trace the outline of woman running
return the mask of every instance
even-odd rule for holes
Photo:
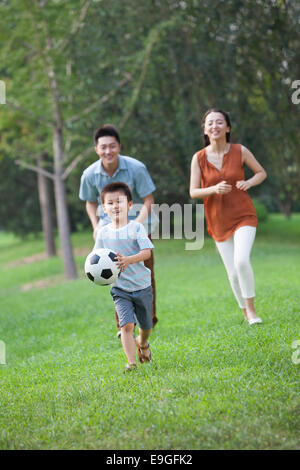
[[[205,147],[193,155],[191,166],[190,191],[191,198],[200,198],[204,200],[205,213],[208,233],[214,239],[226,269],[233,292],[246,320],[251,324],[262,323],[261,318],[257,316],[254,304],[255,291],[253,271],[250,262],[250,255],[255,237],[257,224],[257,215],[250,197],[247,192],[249,188],[260,184],[267,176],[264,169],[249,150],[241,144],[231,144],[230,139],[231,125],[228,113],[222,110],[213,108],[206,112],[203,119],[204,139]],[[244,179],[244,164],[255,174],[248,180]]]

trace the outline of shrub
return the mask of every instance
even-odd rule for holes
[[[258,220],[259,222],[263,222],[267,220],[269,214],[267,209],[265,205],[261,202],[255,199],[251,201],[253,202],[257,214]]]

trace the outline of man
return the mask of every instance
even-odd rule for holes
[[[148,235],[151,240],[151,206],[154,202],[152,193],[156,189],[145,165],[141,162],[131,157],[120,155],[121,145],[119,132],[113,125],[107,124],[96,130],[94,137],[95,151],[99,157],[99,160],[89,166],[83,173],[81,179],[79,195],[80,199],[86,202],[86,210],[92,225],[94,239],[96,240],[98,227],[111,222],[110,218],[104,213],[100,199],[100,192],[105,185],[114,182],[124,182],[130,187],[133,197],[133,205],[138,204],[140,209],[138,213],[135,210],[131,215],[129,212],[129,219],[134,219],[141,223],[148,221]],[[153,306],[152,311],[153,327],[157,323],[156,310],[156,304],[153,250],[149,259],[145,261],[145,266],[149,268],[151,272],[151,278],[153,293]],[[116,312],[115,315],[118,331],[118,338],[120,335],[120,329]]]

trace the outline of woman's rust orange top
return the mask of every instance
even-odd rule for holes
[[[220,242],[224,241],[231,237],[238,228],[245,225],[257,227],[257,217],[256,212],[250,197],[247,192],[236,188],[236,182],[240,180],[244,180],[244,172],[242,162],[242,146],[239,144],[230,144],[230,149],[223,157],[222,169],[218,170],[214,165],[207,160],[206,152],[205,148],[201,149],[197,154],[198,161],[201,173],[201,187],[204,188],[212,186],[224,181],[232,185],[232,191],[226,194],[214,194],[203,199],[204,203],[207,226],[207,230],[209,234],[215,241]]]

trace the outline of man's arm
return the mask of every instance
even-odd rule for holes
[[[154,205],[154,199],[152,193],[143,198],[143,201],[144,203],[136,220],[137,221],[141,223],[147,218],[149,213],[151,212],[151,207],[153,203]]]
[[[93,229],[93,237],[95,241],[96,239],[98,227],[98,219],[97,214],[98,202],[94,202],[86,201],[86,211],[91,222]]]

